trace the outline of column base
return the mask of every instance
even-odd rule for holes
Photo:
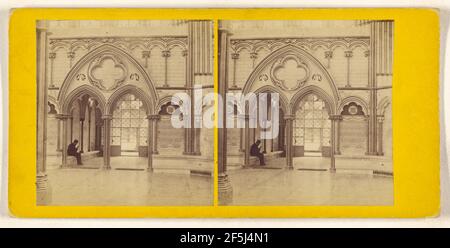
[[[336,155],[341,155],[341,152],[340,151],[336,151],[335,154]]]
[[[36,177],[36,205],[48,205],[51,201],[51,190],[49,186],[48,181],[47,175],[43,172],[39,172]]]
[[[111,170],[111,166],[109,165],[104,165],[102,168],[102,169],[107,170]]]
[[[330,172],[332,173],[336,173],[336,168],[330,168]]]
[[[379,154],[376,152],[366,152],[365,155],[375,155],[375,156]]]
[[[232,202],[233,192],[231,184],[228,177],[229,176],[224,173],[220,173],[218,177],[218,191],[219,205],[230,205]]]

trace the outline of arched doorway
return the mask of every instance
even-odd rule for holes
[[[152,170],[152,152],[153,146],[152,137],[154,116],[153,113],[153,100],[141,89],[132,85],[125,85],[116,90],[109,98],[106,108],[106,114],[104,117],[105,134],[104,141],[104,150],[106,154],[104,164],[106,168],[125,169],[129,169],[133,170],[137,169],[142,170],[147,169]],[[123,158],[128,156],[128,159]]]
[[[148,127],[147,115],[142,101],[133,94],[129,93],[122,96],[117,102],[113,110],[111,130],[111,156],[138,156],[142,157],[147,156],[146,150],[148,137],[147,133]]]
[[[62,143],[61,147],[62,151],[62,166],[71,166],[76,165],[74,157],[67,157],[67,146],[75,140],[78,140],[78,151],[82,153],[82,160],[84,164],[89,164],[88,160],[101,156],[102,152],[99,146],[95,144],[101,144],[102,129],[99,123],[101,124],[101,115],[104,111],[104,101],[101,95],[96,90],[89,86],[81,86],[72,91],[62,105],[62,114],[58,115],[58,117],[62,123]],[[95,165],[100,167],[100,162],[96,162]]]
[[[319,156],[330,157],[331,138],[331,123],[325,101],[323,100],[315,94],[312,93],[307,95],[302,99],[300,101],[295,112],[295,116],[293,128],[293,157],[314,156]]]

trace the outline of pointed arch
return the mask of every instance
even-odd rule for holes
[[[132,94],[134,95],[142,101],[146,110],[147,115],[153,114],[154,112],[153,105],[154,100],[151,99],[151,96],[147,95],[143,90],[133,85],[126,85],[119,88],[110,96],[105,109],[105,114],[107,114],[112,115],[113,113],[114,108],[119,100],[125,95],[128,94]]]
[[[105,107],[105,100],[101,91],[94,87],[89,85],[83,85],[78,87],[72,91],[63,99],[62,100],[61,112],[65,114],[69,114],[71,110],[72,109],[70,109],[74,101],[83,95],[88,95],[95,98],[98,102],[98,106],[100,110],[104,113]]]
[[[377,115],[383,116],[385,113],[385,111],[387,108],[391,103],[391,101],[389,97],[387,96],[385,97],[378,103],[377,110]]]
[[[245,94],[252,91],[252,85],[256,82],[258,77],[262,71],[277,60],[281,56],[291,54],[297,55],[303,58],[317,67],[323,74],[327,81],[332,92],[331,103],[335,105],[340,99],[338,90],[336,85],[333,79],[329,73],[323,65],[313,56],[309,53],[303,49],[294,45],[289,44],[276,50],[263,59],[256,67],[252,72],[248,78],[243,88],[243,93]],[[333,112],[336,110],[334,108]]]
[[[325,105],[330,116],[331,115],[335,115],[336,111],[336,103],[334,102],[332,97],[327,94],[324,90],[316,86],[310,85],[305,87],[304,87],[297,92],[293,97],[291,100],[290,109],[291,110],[290,114],[294,114],[295,110],[297,109],[298,105],[302,99],[306,96],[310,94],[314,94],[315,95],[325,102]]]
[[[266,85],[257,89],[254,93],[257,95],[260,93],[275,93],[279,94],[280,106],[282,110],[286,113],[289,112],[289,107],[288,103],[289,103],[288,99],[282,91],[271,85]]]
[[[103,44],[85,55],[75,64],[66,76],[62,84],[61,89],[58,95],[58,101],[63,103],[67,99],[68,99],[67,95],[69,94],[68,90],[70,86],[80,69],[89,63],[98,56],[105,53],[110,53],[123,58],[132,64],[139,72],[143,77],[145,84],[148,89],[150,93],[150,98],[152,102],[151,106],[154,106],[154,102],[158,98],[156,89],[150,77],[145,70],[138,61],[137,61],[129,54],[123,50],[113,45],[109,44]]]
[[[177,97],[178,96],[172,95],[168,95],[163,97],[158,101],[158,103],[155,108],[155,113],[157,113],[161,110],[162,106],[170,102],[171,102],[172,98],[176,98],[180,101],[182,100]]]
[[[355,96],[351,96],[347,97],[342,100],[340,105],[338,109],[338,113],[341,113],[343,110],[345,105],[350,104],[348,103],[354,102],[359,105],[363,108],[363,111],[367,116],[368,112],[368,105],[362,98]]]

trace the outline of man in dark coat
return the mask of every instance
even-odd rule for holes
[[[251,156],[255,156],[259,158],[261,167],[262,166],[265,165],[264,156],[264,154],[260,152],[260,147],[258,146],[262,143],[260,142],[262,141],[258,140],[251,146],[250,150],[250,154]]]
[[[78,140],[76,139],[72,142],[74,143],[69,144],[67,151],[68,156],[75,156],[77,160],[77,164],[80,165],[82,165],[81,158],[81,154],[82,153],[78,152]]]

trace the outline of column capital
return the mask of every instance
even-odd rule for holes
[[[155,121],[160,119],[160,116],[156,114],[149,114],[151,115],[147,115],[147,119],[150,120],[154,120]]]
[[[235,60],[238,59],[239,59],[239,53],[232,53],[231,56],[231,58]]]
[[[287,120],[294,120],[295,119],[295,115],[284,115],[284,119]]]
[[[239,114],[237,115],[238,119],[250,120],[248,119],[250,118],[248,114]]]
[[[67,57],[70,59],[73,59],[75,56],[75,52],[71,51],[67,53]]]
[[[364,53],[365,58],[366,57],[369,57],[370,55],[370,50],[366,50]]]
[[[142,58],[145,58],[143,59],[148,58],[149,58],[151,53],[151,51],[149,50],[146,50],[142,51]]]
[[[111,120],[112,119],[112,115],[108,114],[104,115],[101,117],[103,120]]]
[[[353,55],[353,51],[349,50],[347,51],[345,51],[345,57],[347,58],[351,58]]]
[[[53,60],[54,59],[56,58],[56,52],[50,52],[49,55],[49,59]]]
[[[162,53],[162,57],[166,57],[164,58],[170,57],[171,53],[170,54],[170,50],[163,50]]]
[[[252,59],[256,59],[258,55],[258,53],[256,52],[251,52],[250,55],[251,60]]]
[[[331,50],[327,51],[325,51],[325,57],[326,59],[330,59],[333,58],[333,51]]]
[[[57,119],[64,120],[68,119],[70,116],[71,115],[65,114],[57,114],[56,117]]]
[[[377,115],[377,120],[380,124],[381,123],[384,121],[384,115]]]
[[[182,51],[182,56],[184,57],[188,56],[188,50],[186,49]]]
[[[343,119],[341,115],[330,115],[329,118],[331,120],[335,120],[339,121]]]

